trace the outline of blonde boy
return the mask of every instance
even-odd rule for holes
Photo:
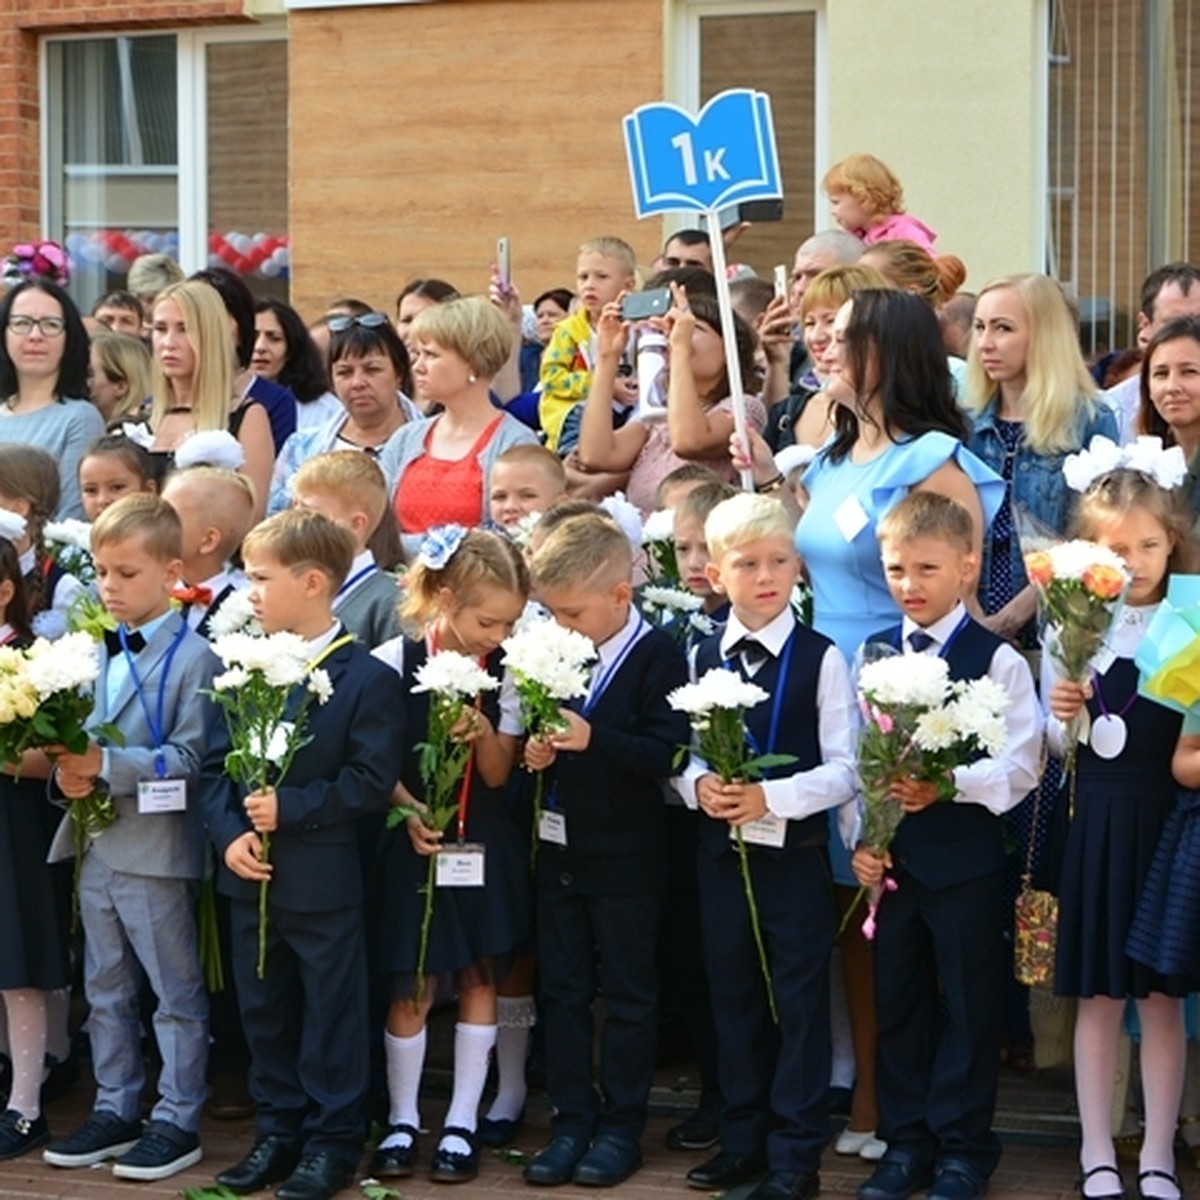
[[[213,618],[231,594],[245,586],[245,576],[230,564],[253,521],[255,505],[253,485],[247,477],[235,472],[207,466],[199,466],[174,473],[163,488],[163,497],[179,515],[182,531],[182,588],[176,593],[190,627],[207,638]]]
[[[344,450],[320,454],[304,462],[292,480],[292,494],[295,507],[321,513],[352,533],[356,554],[346,579],[342,582],[333,600],[333,611],[349,631],[370,649],[400,633],[397,615],[398,590],[394,579],[380,568],[368,544],[388,515],[388,493],[385,477],[374,459],[358,451]]]
[[[514,529],[522,519],[533,514],[543,514],[553,505],[566,498],[566,471],[559,457],[541,445],[522,444],[511,447],[498,456],[492,467],[489,478],[490,517],[494,524],[507,531]]]
[[[603,308],[623,292],[637,287],[635,253],[629,244],[617,237],[601,236],[583,243],[578,254],[576,280],[580,303],[576,312],[558,324],[543,357],[540,378],[542,393],[539,405],[539,415],[547,446],[556,452],[563,423],[570,409],[588,396],[595,356],[595,325]],[[613,399],[624,406],[636,400],[636,392],[628,381],[619,379]]]

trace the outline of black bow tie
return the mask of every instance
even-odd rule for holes
[[[119,633],[115,631],[105,631],[104,638],[105,646],[111,658],[123,654],[123,648]],[[144,636],[138,631],[127,631],[125,637],[125,645],[131,654],[137,654],[145,647],[146,643]]]
[[[756,669],[773,656],[768,648],[754,638],[748,637],[742,637],[730,648],[730,657],[741,654],[748,670]]]

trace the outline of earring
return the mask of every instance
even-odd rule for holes
[[[473,385],[477,380],[477,376],[473,373],[468,374],[468,382]]]

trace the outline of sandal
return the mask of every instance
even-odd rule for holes
[[[1076,1188],[1085,1200],[1122,1200],[1126,1195],[1124,1185],[1119,1171],[1115,1165],[1102,1164],[1083,1172],[1081,1176],[1076,1182]],[[1085,1192],[1085,1187],[1089,1180],[1101,1173],[1108,1173],[1116,1177],[1117,1185],[1116,1190],[1101,1192]]]
[[[1175,1188],[1178,1197],[1182,1197],[1182,1189],[1180,1181],[1176,1175],[1168,1171],[1157,1169],[1149,1169],[1139,1172],[1138,1180],[1138,1195],[1146,1200],[1172,1200],[1172,1198],[1159,1197],[1146,1193],[1142,1185],[1144,1180],[1151,1178],[1160,1178],[1166,1180]]]

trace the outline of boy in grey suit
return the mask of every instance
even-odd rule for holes
[[[59,1167],[84,1167],[115,1157],[114,1175],[129,1179],[157,1181],[200,1161],[199,1120],[206,1093],[207,999],[198,953],[194,906],[203,868],[203,831],[190,810],[188,791],[196,782],[209,706],[203,691],[210,686],[216,661],[206,642],[192,631],[169,601],[180,572],[181,526],[174,509],[154,495],[140,494],[122,499],[103,512],[92,528],[92,545],[100,597],[119,625],[106,641],[92,724],[111,723],[121,731],[123,746],[93,739],[82,754],[60,754],[54,782],[68,800],[85,797],[99,784],[111,794],[118,818],[86,848],[79,885],[79,903],[85,937],[85,987],[91,1010],[89,1024],[97,1091],[92,1113],[80,1129],[44,1150],[44,1161]],[[157,998],[153,1027],[163,1062],[159,1083],[160,1097],[144,1130],[138,1117],[144,1070],[140,1046],[139,963]],[[69,819],[64,819],[55,844],[70,846]]]

